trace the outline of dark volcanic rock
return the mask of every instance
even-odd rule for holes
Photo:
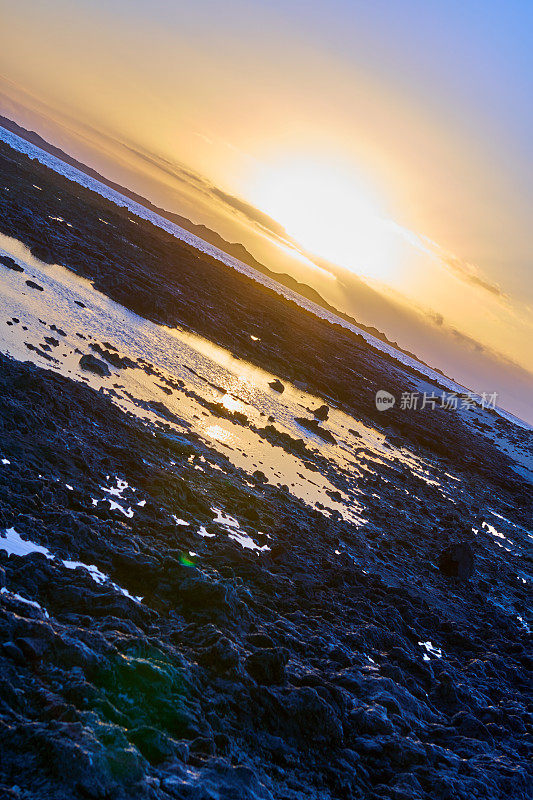
[[[129,368],[138,368],[138,364],[127,356],[121,356],[116,350],[116,348],[110,349],[102,346],[97,343],[91,343],[89,347],[100,354],[104,359],[118,369]]]
[[[35,289],[39,291],[44,291],[43,287],[38,284],[32,280],[26,280],[26,285],[31,288]]]
[[[246,660],[245,665],[247,671],[258,683],[270,685],[283,683],[285,679],[285,667],[288,660],[289,654],[287,650],[283,648],[267,648],[258,650],[250,655]]]
[[[529,800],[533,792],[531,660],[527,619],[530,486],[512,470],[510,459],[451,413],[390,411],[385,422],[375,410],[375,387],[385,385],[398,397],[410,378],[386,357],[377,356],[357,335],[319,319],[240,274],[220,264],[121,208],[0,144],[1,180],[11,191],[0,193],[0,230],[36,249],[45,236],[50,261],[64,264],[137,313],[166,324],[183,324],[285,380],[297,381],[354,418],[363,435],[354,443],[363,468],[349,486],[314,443],[310,447],[269,425],[260,435],[332,481],[331,497],[352,494],[362,506],[359,525],[295,497],[288,486],[273,486],[258,469],[253,479],[158,406],[152,406],[166,424],[145,424],[84,384],[0,355],[0,565],[7,589],[0,597],[0,796],[53,800],[190,800],[209,797],[236,800],[473,800]],[[476,536],[476,568],[483,581],[451,581],[435,568],[444,528],[457,535],[494,512],[514,521],[504,548],[485,529]],[[374,458],[363,430],[369,425],[385,434],[388,442],[424,459],[438,486],[424,480],[402,460]],[[213,507],[235,517],[264,551],[246,550],[213,520]],[[101,500],[103,488],[117,477],[130,483],[122,496],[135,512],[126,518]],[[1,547],[10,528],[55,554],[8,555]],[[459,577],[471,559],[453,550],[442,563]],[[260,318],[261,348],[249,346],[242,330],[256,330]],[[49,215],[67,216],[75,228],[48,225]],[[221,470],[193,468],[200,457]],[[95,566],[67,569],[63,560]]]
[[[42,242],[37,241],[37,242],[32,243],[31,250],[32,253],[36,258],[45,263],[51,264],[54,260],[51,250],[47,245]]]
[[[462,580],[468,580],[472,576],[474,569],[474,552],[471,545],[467,543],[456,543],[445,548],[441,553],[439,557],[439,568],[442,573],[451,577],[456,577]]]
[[[283,384],[279,379],[276,379],[270,382],[269,381],[269,386],[275,391],[279,393],[283,393],[285,389],[284,385]]]
[[[329,407],[324,404],[319,407],[313,411],[314,417],[318,420],[322,422],[327,421],[329,414]]]
[[[97,358],[91,354],[86,354],[81,357],[79,362],[82,369],[96,374],[101,377],[106,377],[112,375],[108,366],[103,360]]]
[[[143,726],[129,731],[129,738],[136,746],[144,757],[153,765],[157,765],[172,758],[179,752],[183,755],[187,753],[183,746],[171,739],[160,731],[155,728],[147,726]]]
[[[312,432],[320,438],[329,443],[333,444],[337,443],[330,431],[321,427],[319,421],[315,419],[311,420],[301,417],[295,417],[296,422],[306,429]]]
[[[0,263],[9,269],[16,272],[24,272],[24,270],[13,258],[4,255],[0,255]]]

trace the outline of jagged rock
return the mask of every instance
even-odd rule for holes
[[[338,746],[343,740],[343,728],[334,707],[321,696],[315,688],[304,686],[293,690],[286,696],[284,708],[296,736],[312,746],[326,744]]]
[[[201,663],[209,667],[222,674],[230,673],[238,668],[240,660],[238,651],[231,641],[227,637],[221,636],[216,641],[201,654],[200,659]]]
[[[329,443],[333,444],[337,443],[330,431],[321,427],[319,421],[315,419],[311,420],[301,417],[295,417],[295,421],[303,427],[312,432],[320,438]]]
[[[101,346],[97,343],[92,343],[88,346],[99,354],[110,364],[118,369],[127,368],[137,368],[138,366],[136,362],[126,356],[120,356],[114,347],[112,351]]]
[[[288,659],[288,651],[283,648],[264,648],[253,653],[246,659],[245,666],[247,671],[258,683],[267,685],[284,683],[285,677],[285,669]]]
[[[147,726],[142,726],[128,731],[128,737],[135,745],[150,764],[157,765],[179,754],[185,761],[188,749],[186,745],[181,743],[176,742],[155,728]]]
[[[279,393],[283,393],[285,389],[284,385],[283,384],[279,379],[276,379],[270,382],[269,381],[269,386],[275,391]]]
[[[343,470],[319,440],[307,445],[270,425],[257,434],[298,460],[334,498],[351,496],[361,505],[361,523],[332,514],[324,491],[315,505],[311,480],[306,503],[294,491],[298,478],[268,470],[270,484],[249,478],[252,470],[265,464],[249,452],[248,470],[239,470],[221,451],[193,433],[155,405],[165,425],[147,425],[83,383],[0,354],[0,561],[10,593],[0,593],[0,794],[63,800],[87,798],[263,800],[269,796],[396,800],[434,797],[526,800],[533,793],[529,749],[531,656],[524,622],[529,590],[520,578],[527,549],[531,490],[505,453],[448,414],[394,411],[378,428],[392,446],[431,459],[428,482],[410,459],[373,447],[368,429],[375,426],[374,386],[387,386],[399,397],[410,377],[390,359],[376,355],[357,335],[315,318],[193,249],[122,208],[0,144],[2,182],[0,228],[30,246],[45,235],[55,261],[94,281],[96,288],[136,312],[168,325],[180,324],[239,351],[239,333],[251,318],[273,333],[255,353],[267,373],[306,378],[314,397],[327,397],[355,421],[340,429],[339,446],[362,445],[344,453],[363,469]],[[443,547],[442,527],[465,541],[464,525],[493,511],[513,522],[493,521],[513,542],[513,554],[488,529],[476,535],[476,553],[484,589],[456,579],[452,584],[432,567]],[[134,517],[105,512],[101,487],[113,485],[116,475],[130,483],[122,497],[134,508]],[[7,554],[1,547],[11,526],[27,541],[45,546],[56,556]],[[214,507],[237,519],[242,533],[271,550],[250,550],[231,537],[240,529],[212,524]],[[67,211],[74,226],[48,234],[47,216]],[[286,665],[264,655],[280,647],[290,655]],[[192,468],[199,455],[225,471]],[[138,359],[148,374],[164,382],[155,366]],[[63,558],[95,566],[67,570]],[[30,190],[37,170],[42,199]],[[215,536],[197,536],[201,525]],[[143,601],[123,596],[121,587]]]

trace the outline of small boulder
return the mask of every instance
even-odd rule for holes
[[[31,288],[35,289],[39,291],[44,291],[43,287],[31,280],[26,280],[26,285]]]
[[[445,575],[466,581],[472,576],[474,569],[474,552],[470,544],[466,543],[457,543],[447,546],[441,553],[439,559],[439,570]]]
[[[81,356],[79,363],[83,370],[91,372],[101,377],[107,377],[111,375],[108,365],[102,360],[97,358],[91,354]]]
[[[8,256],[0,256],[0,264],[1,264],[11,270],[17,272],[24,272],[24,270],[15,260]]]
[[[237,670],[239,666],[239,654],[237,649],[233,643],[225,636],[220,636],[217,641],[200,654],[199,659],[202,664],[209,667],[220,674],[224,674],[231,673]]]
[[[313,411],[315,419],[319,420],[319,421],[323,422],[327,420],[329,415],[329,408],[325,403]]]
[[[275,391],[279,393],[283,393],[285,388],[283,384],[279,379],[276,379],[270,382],[269,381],[269,386]]]
[[[258,469],[256,469],[252,474],[252,475],[258,483],[266,483],[269,481],[268,480],[264,472]]]

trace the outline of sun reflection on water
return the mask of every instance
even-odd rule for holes
[[[205,432],[208,437],[215,440],[226,444],[230,443],[233,439],[231,433],[219,425],[212,425],[206,428]]]
[[[221,402],[227,410],[232,412],[236,411],[243,412],[245,411],[245,407],[243,403],[239,400],[227,393],[221,398]]]

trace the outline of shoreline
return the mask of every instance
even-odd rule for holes
[[[67,163],[12,131],[0,127],[0,139],[13,148],[24,154],[38,159],[44,166],[109,200],[119,207],[126,208],[138,217],[159,227],[200,252],[241,273],[279,294],[299,307],[332,324],[341,326],[358,336],[362,336],[371,348],[390,357],[401,365],[412,370],[423,378],[428,379],[440,388],[460,393],[467,392],[480,403],[480,396],[447,376],[441,371],[417,359],[415,355],[392,345],[388,340],[377,337],[339,311],[316,303],[276,280],[275,274],[265,268],[273,277],[239,260],[159,214],[77,167]],[[533,426],[505,409],[498,407],[493,411],[513,424],[518,424],[527,429],[533,430]]]

